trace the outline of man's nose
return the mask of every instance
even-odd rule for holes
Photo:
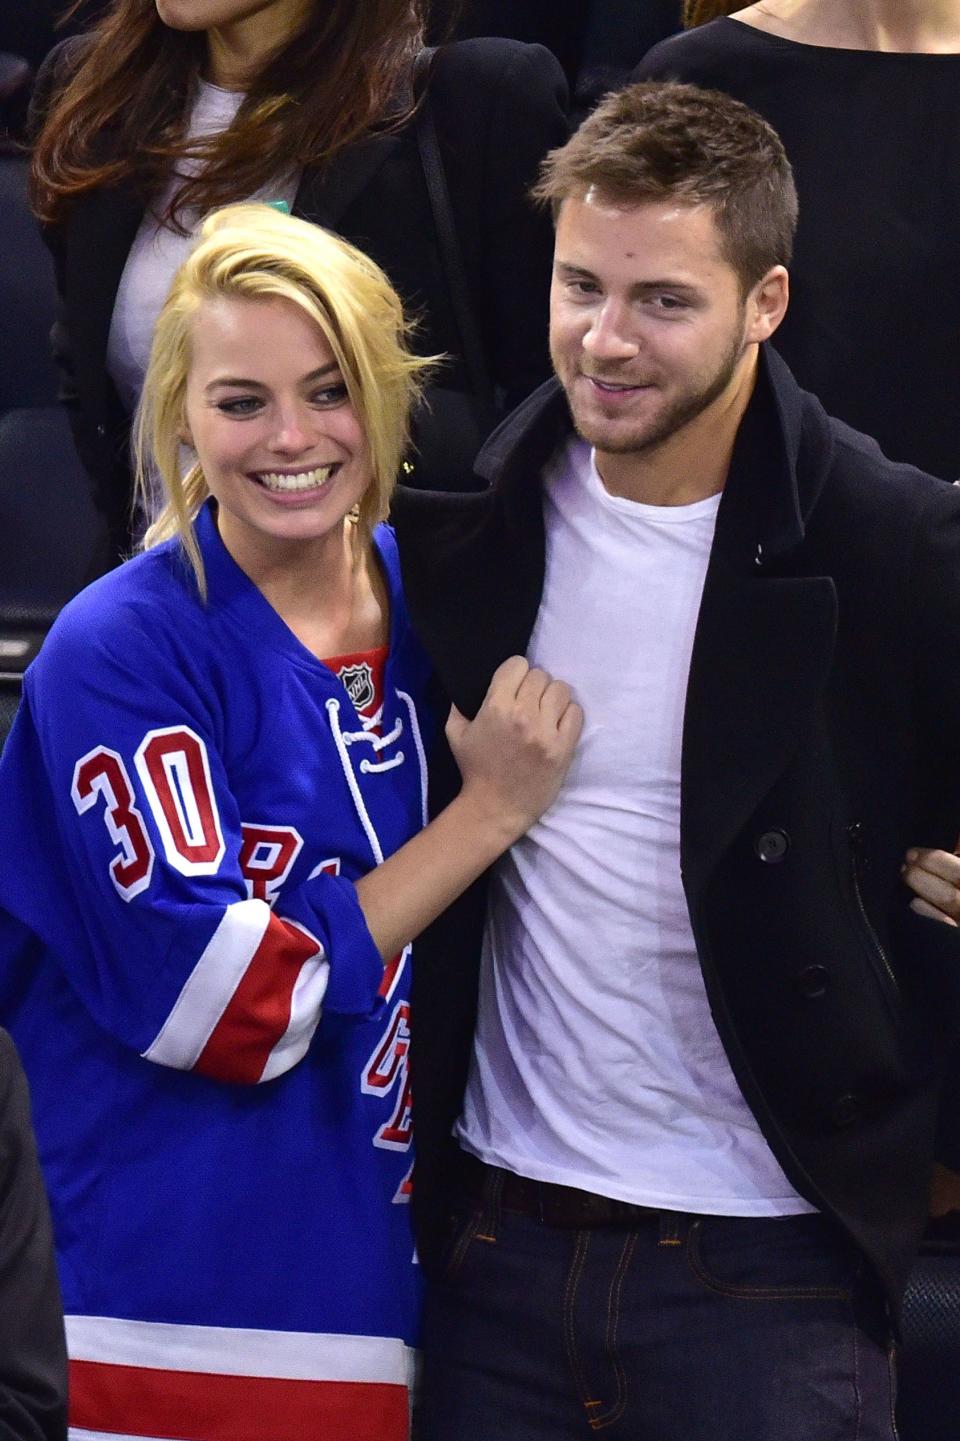
[[[597,311],[583,339],[583,348],[591,356],[598,359],[630,359],[639,352],[640,345],[631,322],[629,308],[608,300]]]

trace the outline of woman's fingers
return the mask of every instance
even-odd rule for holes
[[[496,813],[517,837],[553,802],[570,762],[582,724],[582,711],[571,699],[569,687],[538,667],[530,667],[523,657],[511,657],[496,670],[483,703],[473,721],[468,723],[454,708],[446,731],[464,783],[464,790],[472,796],[485,814]]]

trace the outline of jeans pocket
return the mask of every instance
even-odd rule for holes
[[[776,1218],[700,1217],[691,1224],[686,1243],[687,1262],[696,1280],[716,1293],[752,1300],[797,1299],[851,1301],[864,1264],[860,1251],[834,1224],[818,1214]]]
[[[455,1281],[469,1252],[483,1220],[483,1212],[478,1206],[465,1204],[454,1208],[449,1217],[445,1243],[441,1258],[440,1279],[445,1282]]]

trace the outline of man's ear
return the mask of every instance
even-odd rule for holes
[[[771,268],[753,288],[748,296],[746,305],[747,317],[747,342],[759,342],[769,339],[778,328],[786,312],[789,300],[789,277],[785,266],[778,265]]]

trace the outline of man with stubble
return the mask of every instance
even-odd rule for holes
[[[945,1097],[957,1034],[958,933],[912,901],[900,871],[908,845],[925,843],[906,876],[918,891],[949,867],[960,809],[960,682],[948,656],[960,627],[960,493],[884,456],[871,440],[828,418],[768,345],[785,313],[797,198],[778,136],[738,101],[685,86],[644,84],[609,97],[546,164],[538,192],[557,217],[550,342],[557,380],[534,394],[485,446],[476,467],[491,488],[469,497],[403,495],[396,516],[411,610],[449,699],[472,714],[497,663],[515,651],[567,681],[586,714],[581,744],[557,802],[420,948],[414,998],[418,1155],[415,1198],[421,1256],[429,1272],[421,1441],[557,1441],[595,1433],[646,1441],[893,1441],[891,1345],[906,1276],[924,1225],[934,1161],[960,1161],[960,1130]],[[441,758],[435,769],[436,804],[450,783]]]

